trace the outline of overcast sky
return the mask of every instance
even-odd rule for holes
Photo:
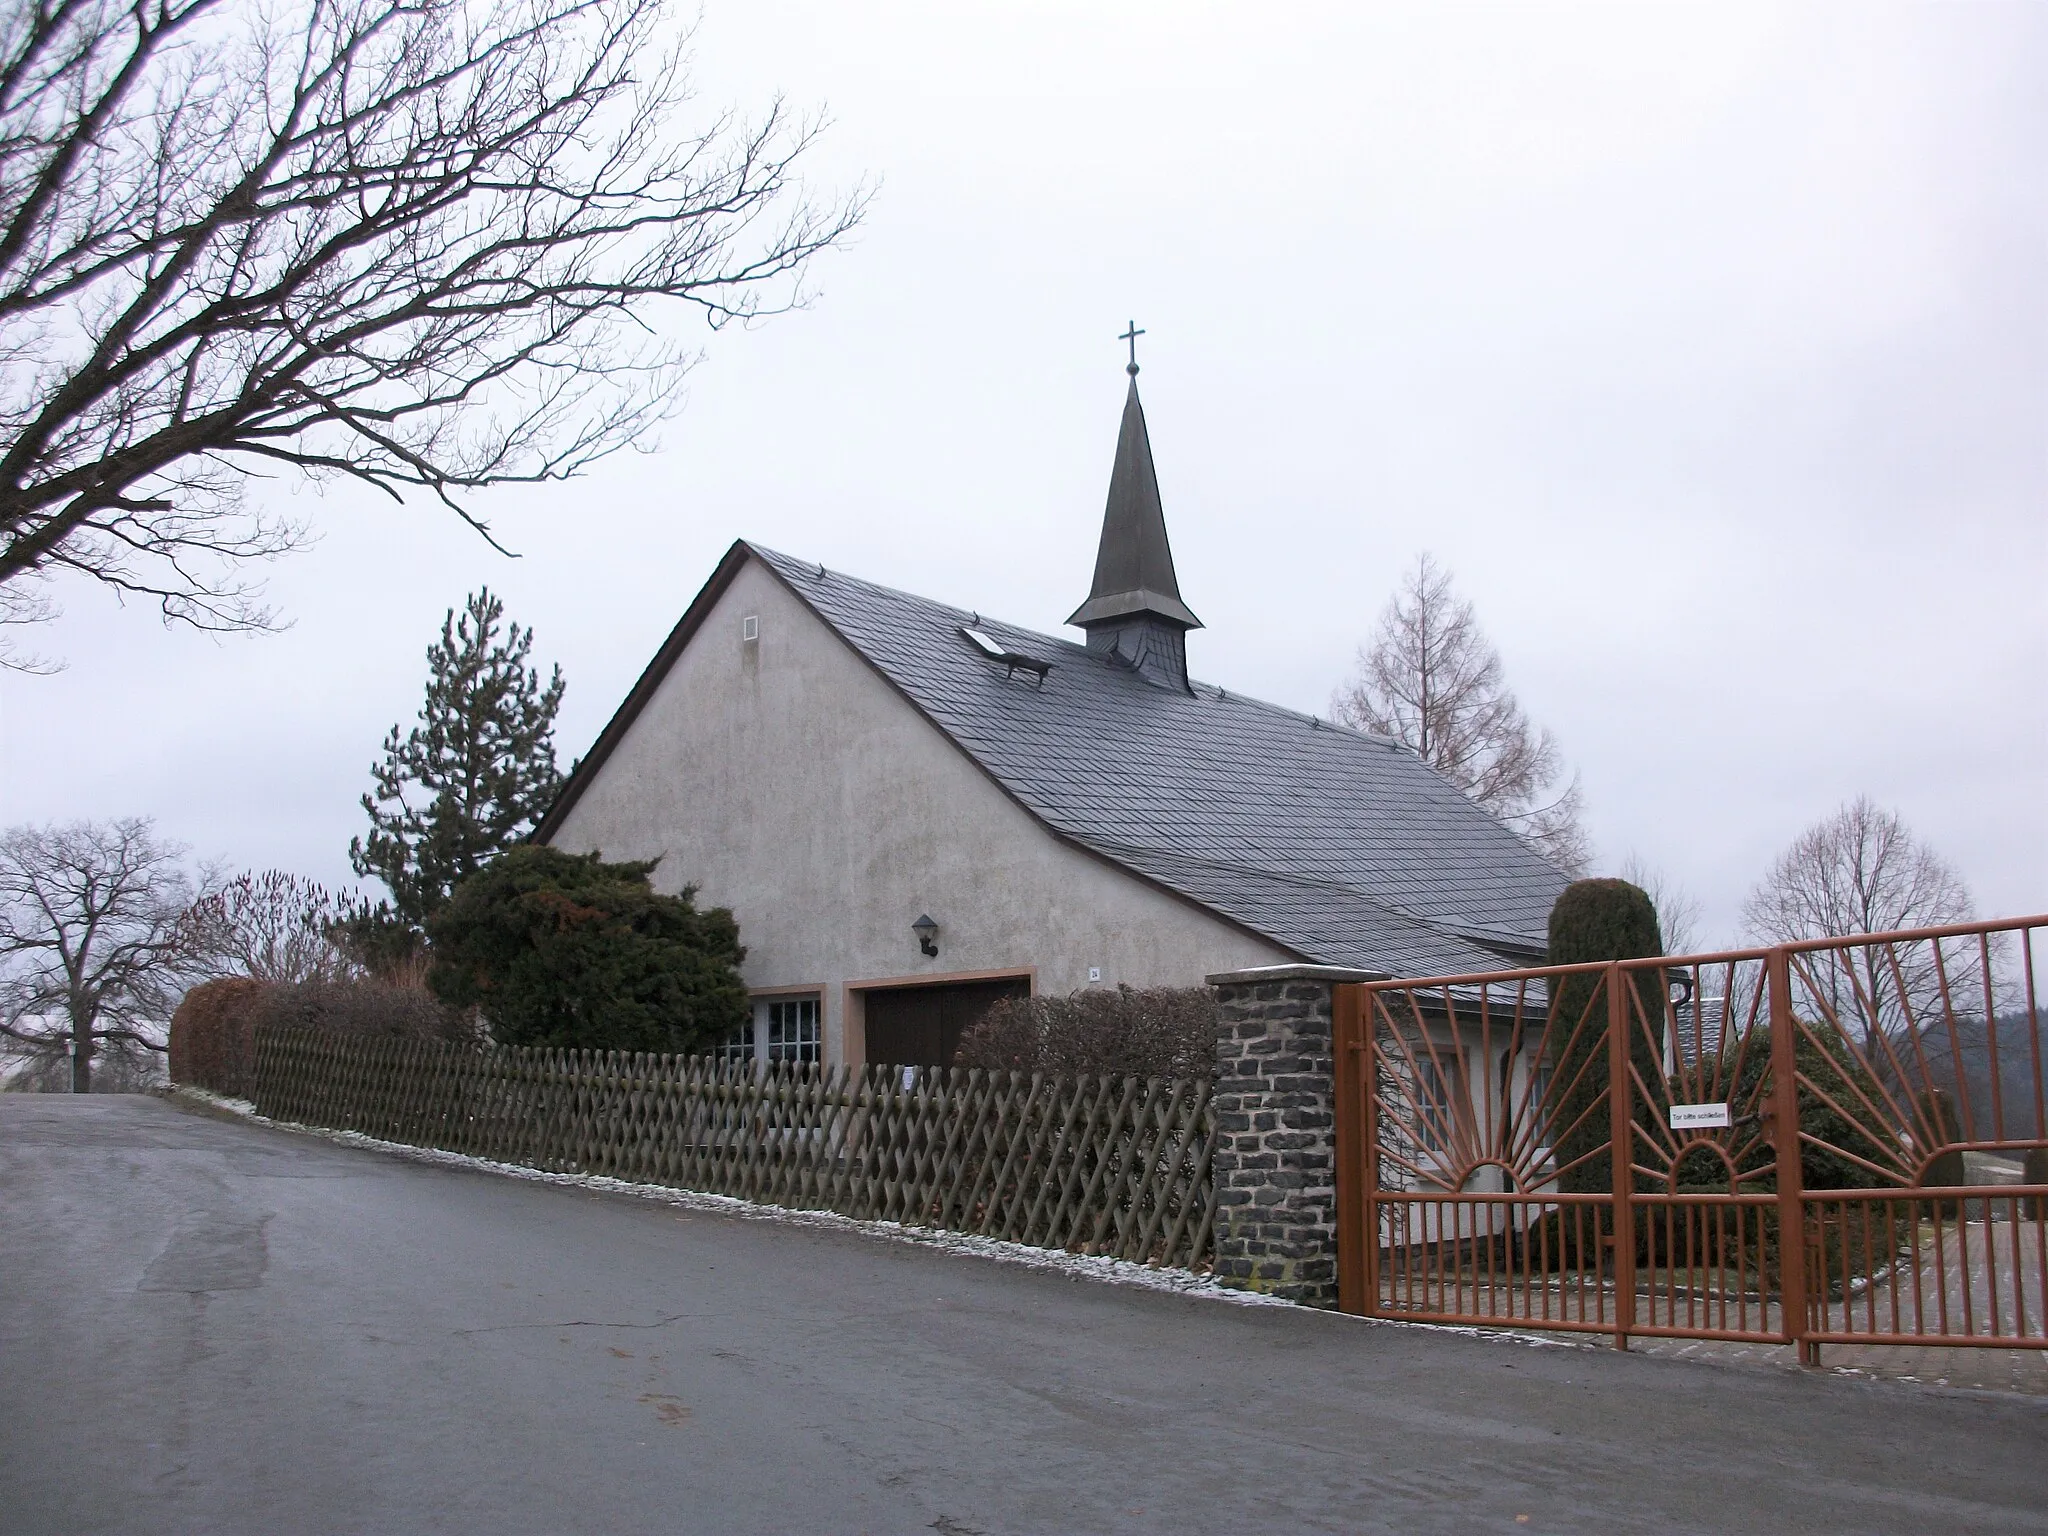
[[[1120,406],[1125,320],[1144,326],[1142,386],[1184,597],[1206,623],[1188,647],[1196,676],[1305,710],[1323,711],[1406,564],[1426,548],[1456,572],[1525,704],[1580,772],[1602,867],[1637,856],[1701,898],[1704,940],[1737,937],[1742,894],[1798,830],[1860,792],[1894,809],[1960,868],[1986,915],[2048,909],[2048,133],[2048,6],[1768,7],[905,5],[708,0],[697,42],[702,104],[760,105],[775,91],[833,118],[810,172],[820,189],[880,183],[865,230],[817,267],[808,311],[707,339],[687,404],[651,453],[614,459],[573,485],[490,494],[474,504],[522,559],[507,561],[435,508],[276,487],[324,536],[270,575],[288,634],[217,640],[163,629],[152,613],[76,587],[41,644],[70,662],[56,677],[0,676],[0,821],[147,814],[200,855],[347,883],[346,849],[383,732],[418,710],[425,652],[446,607],[489,582],[570,682],[558,733],[564,761],[583,752],[732,539],[744,536],[858,575],[1052,632],[1087,592]]]

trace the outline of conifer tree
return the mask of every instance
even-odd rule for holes
[[[1552,1116],[1560,1189],[1581,1193],[1605,1193],[1613,1190],[1611,1136],[1627,1134],[1610,1127],[1607,998],[1599,973],[1581,973],[1558,980],[1547,1024],[1546,1051],[1558,1089]],[[1654,903],[1642,889],[1619,878],[1575,881],[1561,893],[1549,916],[1549,965],[1655,957],[1665,952]],[[1665,1022],[1665,972],[1653,969],[1632,973],[1637,996],[1629,1015],[1627,1047],[1637,1081],[1630,1092],[1637,1122],[1654,1139],[1666,1088],[1661,1057]]]
[[[739,968],[746,955],[729,908],[697,909],[691,885],[672,896],[652,889],[653,861],[605,862],[599,854],[570,854],[544,845],[514,849],[462,884],[429,921],[433,959],[426,980],[434,993],[456,1010],[480,1009],[497,1043],[519,1046],[682,1053],[706,1050],[751,1018],[749,996]]]
[[[355,912],[344,926],[356,950],[374,963],[415,951],[427,920],[446,903],[454,886],[525,835],[552,801],[563,782],[555,761],[553,726],[565,685],[558,665],[545,685],[530,661],[532,631],[505,622],[502,602],[486,588],[469,596],[462,614],[448,610],[439,640],[427,652],[429,674],[418,722],[404,738],[395,724],[372,771],[373,790],[360,800],[371,821],[370,834],[351,841],[350,858],[356,873],[381,879],[390,897]]]
[[[1478,626],[1472,603],[1457,596],[1450,573],[1426,553],[1419,557],[1382,613],[1371,647],[1360,650],[1358,673],[1332,697],[1332,712],[1340,722],[1401,741],[1481,807],[1494,815],[1568,876],[1583,875],[1591,860],[1591,845],[1581,819],[1582,799],[1576,775],[1560,790],[1562,755],[1551,732],[1534,727],[1506,683],[1499,654]]]

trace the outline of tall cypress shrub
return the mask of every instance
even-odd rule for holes
[[[1560,1175],[1559,1188],[1570,1193],[1611,1193],[1608,1001],[1597,972],[1568,977],[1555,984],[1546,1031],[1546,1053],[1556,1083],[1553,1150],[1560,1169],[1583,1157],[1586,1161]],[[1664,948],[1654,902],[1643,890],[1625,880],[1607,878],[1574,882],[1560,895],[1549,917],[1548,962],[1557,965],[1658,956]],[[1666,1095],[1662,1057],[1665,997],[1664,972],[1654,969],[1633,973],[1642,1020],[1631,1020],[1629,1046],[1639,1084],[1632,1085],[1635,1120],[1653,1129],[1663,1116]]]

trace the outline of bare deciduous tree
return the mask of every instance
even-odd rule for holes
[[[1773,943],[1828,936],[1874,933],[1968,921],[1972,908],[1963,880],[1936,852],[1918,839],[1897,815],[1860,796],[1800,834],[1746,899],[1744,922],[1758,940]]]
[[[1799,835],[1744,901],[1744,922],[1754,941],[1771,944],[1968,922],[1973,906],[1960,876],[1936,852],[1918,839],[1898,815],[1860,796]],[[1881,1038],[1941,1016],[1945,1009],[1968,1010],[1985,974],[1976,940],[1944,948],[1928,942],[1861,947],[1805,963],[1798,979],[1841,1023],[1861,1031],[1866,1050],[1874,1054]]]
[[[1659,928],[1667,955],[1682,956],[1700,952],[1699,930],[1703,905],[1694,894],[1637,855],[1631,854],[1620,870],[1619,877],[1635,885],[1649,896],[1657,914]]]
[[[1534,728],[1505,684],[1499,655],[1478,626],[1471,603],[1455,596],[1451,576],[1427,552],[1420,557],[1382,613],[1372,644],[1360,650],[1358,673],[1333,696],[1332,711],[1344,723],[1399,739],[1481,806],[1512,828],[1561,870],[1576,877],[1590,864],[1591,845],[1581,822],[1582,798],[1576,775],[1560,791],[1561,756],[1551,732]]]
[[[260,981],[281,983],[336,982],[351,979],[356,969],[333,941],[332,934],[344,914],[342,904],[321,885],[283,870],[244,873],[195,902],[185,918],[189,947],[197,962],[214,975],[243,975]]]
[[[69,1055],[71,1091],[89,1092],[93,1057],[103,1050],[130,1061],[163,1052],[165,1023],[196,968],[186,917],[193,889],[180,863],[184,848],[158,839],[149,820],[133,818],[106,823],[81,822],[49,827],[16,827],[0,835],[0,1032],[37,1060]]]
[[[822,204],[802,195],[796,167],[817,133],[776,104],[751,123],[728,113],[686,126],[687,59],[664,0],[282,0],[46,0],[0,13],[0,621],[36,618],[36,578],[74,573],[159,602],[166,619],[225,630],[268,623],[245,563],[293,548],[305,530],[241,494],[248,479],[276,467],[356,479],[393,495],[429,491],[486,534],[454,495],[501,482],[557,480],[646,435],[672,407],[691,353],[651,329],[658,300],[689,306],[715,327],[791,306],[809,258],[844,238],[860,216],[861,196]]]

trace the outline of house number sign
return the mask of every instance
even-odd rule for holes
[[[1674,1130],[1730,1127],[1731,1123],[1730,1106],[1723,1103],[1671,1104],[1668,1110],[1670,1128]]]

